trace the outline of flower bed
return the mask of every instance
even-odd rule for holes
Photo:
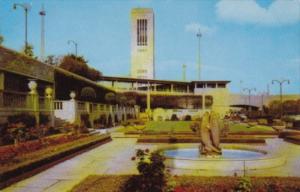
[[[227,191],[247,191],[240,188],[246,187],[250,188],[250,191],[266,192],[270,191],[287,192],[295,192],[300,190],[300,178],[290,177],[253,177],[246,179],[238,177],[208,177],[186,176],[174,176],[173,179],[173,183],[175,186],[173,192],[204,192]],[[102,192],[118,192],[122,186],[131,176],[112,176],[114,175],[98,176],[94,175],[88,177],[83,181],[74,187],[71,191],[74,192],[79,192],[83,191],[88,192],[98,192],[100,188]]]
[[[77,153],[90,147],[92,147],[105,142],[110,141],[110,135],[81,135],[77,136],[73,135],[59,135],[59,136],[44,138],[43,140],[39,140],[22,143],[15,145],[5,146],[0,148],[1,156],[2,160],[3,160],[0,164],[0,188],[4,187],[23,178],[22,174],[25,174],[34,170],[55,162],[62,160]],[[6,157],[2,157],[3,154]]]
[[[300,145],[300,135],[293,135],[289,136],[286,136],[284,139],[285,141]]]

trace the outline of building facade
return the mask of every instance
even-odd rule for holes
[[[131,77],[135,78],[148,79],[154,79],[155,77],[154,44],[154,14],[152,9],[148,8],[134,8],[131,12]]]

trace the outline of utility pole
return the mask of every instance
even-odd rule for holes
[[[200,28],[199,31],[196,35],[198,39],[198,47],[197,62],[197,77],[200,82],[201,78],[201,60],[200,56],[201,58],[200,51],[200,40],[202,36],[201,31],[200,33]]]
[[[41,40],[40,55],[40,59],[42,62],[45,61],[45,19],[44,21],[46,13],[44,9],[44,7],[42,4],[41,11],[40,10],[39,14],[41,17]]]
[[[185,81],[186,81],[186,66],[184,63],[182,66],[182,80]]]
[[[287,80],[283,79],[285,80],[272,80],[272,84],[276,83],[275,82],[279,84],[280,88],[280,118],[282,118],[283,112],[283,93],[282,86],[285,82],[286,83],[290,84],[290,82],[287,78]]]

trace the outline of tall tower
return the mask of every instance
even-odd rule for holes
[[[155,79],[154,53],[154,14],[152,8],[134,8],[131,12],[131,77],[135,78],[150,79]]]

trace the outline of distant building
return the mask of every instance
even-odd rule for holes
[[[131,77],[135,78],[148,79],[154,79],[155,77],[154,44],[154,14],[152,8],[134,8],[131,12]]]

